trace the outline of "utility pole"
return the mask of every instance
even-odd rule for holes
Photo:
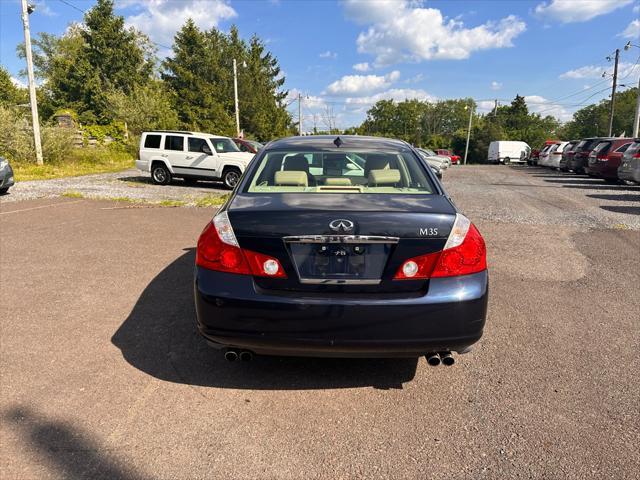
[[[298,135],[302,137],[302,104],[301,106],[302,98],[300,91],[298,94],[298,117],[299,121],[298,130]]]
[[[640,80],[639,78],[637,97],[636,108],[633,127],[633,138],[637,138],[639,133],[640,115]]]
[[[473,109],[474,111],[473,104],[471,104],[469,108],[470,110],[469,120],[465,151],[463,163],[466,166],[468,153],[470,139],[470,135],[472,123]]]
[[[615,97],[617,84],[618,66],[620,49],[616,49],[615,52],[614,68],[612,89],[610,105],[609,126],[608,136],[610,137],[612,136],[613,122],[615,103]]]
[[[41,144],[40,129],[34,76],[29,25],[29,14],[33,11],[34,7],[27,4],[27,0],[21,0],[22,8],[22,19],[24,31],[28,78],[33,130],[36,155],[36,161],[37,165],[43,165],[43,157]]]
[[[240,137],[240,132],[239,109],[238,98],[237,75],[237,65],[235,57],[233,60],[234,88],[235,106],[236,127],[237,133],[237,137]]]

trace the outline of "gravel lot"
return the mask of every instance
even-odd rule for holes
[[[450,167],[444,181],[455,201],[478,225],[487,241],[491,274],[491,294],[486,335],[471,353],[457,358],[456,366],[432,368],[423,360],[339,360],[258,357],[248,364],[228,364],[195,334],[191,283],[195,241],[213,211],[207,208],[121,208],[115,202],[65,198],[4,202],[0,207],[0,368],[2,372],[0,403],[0,478],[147,479],[235,478],[334,479],[338,478],[557,479],[636,479],[640,470],[640,382],[640,332],[638,327],[640,271],[639,187],[607,186],[597,181],[530,168]]]
[[[120,172],[72,177],[57,179],[19,182],[11,189],[8,194],[1,197],[0,202],[4,203],[41,198],[51,198],[63,195],[80,193],[83,197],[97,199],[127,198],[134,201],[155,202],[166,200],[180,201],[191,204],[199,198],[215,195],[223,195],[229,193],[220,182],[199,182],[194,186],[188,186],[180,179],[176,179],[170,186],[159,186],[151,183],[150,176],[135,169],[131,169]]]

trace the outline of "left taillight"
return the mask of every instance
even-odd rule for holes
[[[411,280],[458,276],[481,272],[487,268],[485,242],[477,228],[463,215],[458,214],[451,232],[443,250],[433,253],[411,258],[403,262],[393,278],[396,280]]]
[[[264,254],[240,248],[226,211],[215,216],[213,220],[204,228],[198,240],[196,252],[196,265],[211,270],[238,274],[279,278],[287,278],[283,268],[278,259]]]

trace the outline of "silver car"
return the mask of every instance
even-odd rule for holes
[[[8,160],[4,158],[0,157],[0,195],[3,195],[7,193],[10,187],[14,185],[14,174]]]
[[[640,183],[640,138],[636,138],[632,144],[628,147],[623,156],[617,172],[619,180],[629,181],[637,183]]]

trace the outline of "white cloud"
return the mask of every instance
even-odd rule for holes
[[[302,103],[304,108],[315,109],[319,108],[323,108],[326,104],[325,100],[320,97],[307,94],[296,88],[294,88],[289,90],[287,95],[286,102],[288,104],[295,102],[297,102],[299,93],[302,97]]]
[[[57,17],[58,13],[52,10],[46,2],[46,0],[43,0],[35,2],[36,9],[36,13],[51,17],[56,15]]]
[[[446,19],[438,9],[420,7],[421,3],[407,0],[384,0],[373,2],[362,0],[345,0],[344,6],[348,16],[358,23],[370,26],[367,30],[360,33],[357,39],[358,52],[375,55],[375,64],[381,66],[404,61],[419,61],[433,59],[466,59],[475,51],[513,46],[512,40],[527,29],[525,23],[512,14],[498,21],[490,21],[472,28],[466,28],[460,19]]]
[[[400,72],[396,70],[384,76],[372,75],[350,75],[344,76],[339,80],[332,83],[326,88],[326,92],[333,95],[342,96],[362,96],[367,95],[379,90],[387,88],[394,82],[398,80],[400,76]]]
[[[326,51],[319,54],[320,59],[321,58],[326,58],[333,59],[337,58],[337,53],[329,50]]]
[[[638,4],[633,7],[632,12],[637,14],[640,13],[640,4]]]
[[[357,105],[366,106],[371,105],[380,100],[389,99],[397,101],[411,100],[414,99],[431,102],[438,99],[421,89],[390,89],[369,96],[359,97],[349,97],[345,100],[348,105]]]
[[[364,62],[362,63],[358,63],[353,65],[353,69],[360,72],[366,72],[370,70],[371,68],[368,62]]]
[[[126,23],[149,35],[152,40],[167,45],[171,45],[176,31],[182,27],[190,17],[200,28],[207,29],[218,26],[220,21],[237,17],[236,11],[224,0],[125,0],[121,7],[137,7],[141,9],[140,13],[126,17]]]
[[[524,96],[525,101],[527,104],[528,108],[531,112],[538,113],[544,117],[547,116],[553,116],[563,122],[571,120],[573,114],[561,105],[552,103],[544,97],[537,95]]]
[[[609,74],[613,74],[613,66],[609,64],[604,66],[592,65],[588,65],[562,73],[559,77],[561,79],[589,79],[602,78],[603,71]],[[628,62],[620,62],[618,66],[618,78],[625,78],[639,71],[637,64],[633,64]]]
[[[477,110],[480,112],[489,112],[494,110],[495,106],[495,105],[494,101],[488,100],[485,100],[477,102]]]
[[[503,83],[495,81],[492,81],[490,86],[491,90],[497,91],[498,90],[502,89],[503,85]]]
[[[625,29],[620,35],[624,38],[632,39],[636,39],[640,38],[640,20],[637,19],[630,22],[629,24]]]
[[[26,82],[19,79],[15,77],[11,76],[10,79],[14,86],[20,88],[27,88],[27,86],[28,86]]]
[[[419,73],[404,81],[404,83],[411,84],[418,83],[425,79],[424,74],[420,73]]]
[[[562,23],[583,22],[590,20],[595,17],[609,13],[614,10],[629,4],[634,0],[552,0],[549,2],[543,2],[537,5],[535,9],[535,14],[541,18],[555,20]]]

